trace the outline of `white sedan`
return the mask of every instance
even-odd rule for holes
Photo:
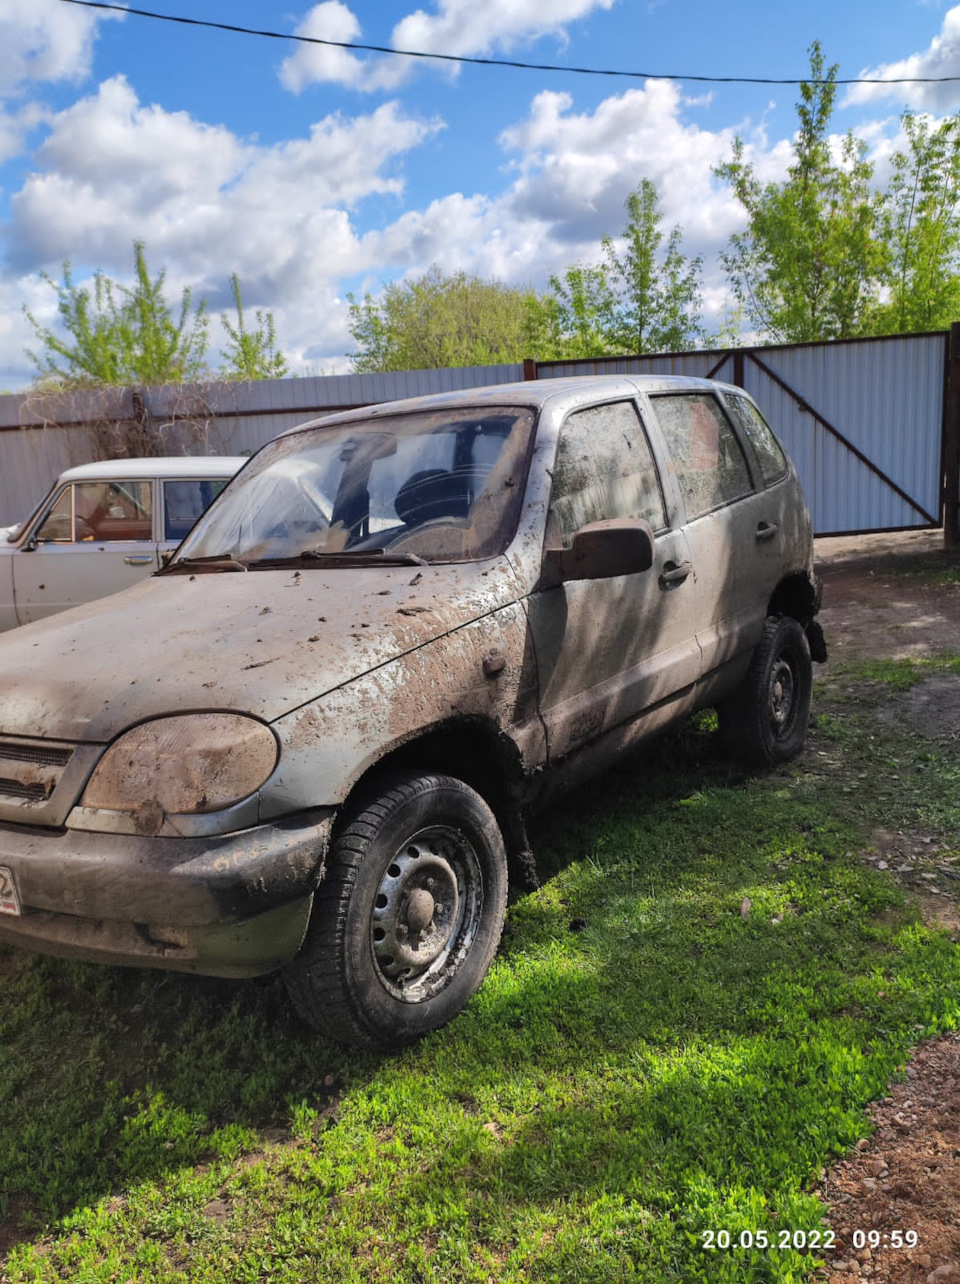
[[[65,470],[26,522],[0,530],[0,630],[5,630],[124,589],[160,568],[165,554],[175,549],[202,513],[246,460],[241,457],[175,457],[100,461]]]

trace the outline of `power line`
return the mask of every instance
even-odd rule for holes
[[[634,71],[534,63],[506,59],[477,57],[402,49],[370,44],[325,39],[162,13],[96,0],[60,0],[64,2],[93,9],[112,11],[156,20],[265,38],[402,57],[472,65],[506,67],[516,69],[638,79],[655,79],[704,83],[795,86],[803,84],[870,85],[937,84],[960,82],[960,76],[876,78],[864,77],[827,79],[720,76]]]

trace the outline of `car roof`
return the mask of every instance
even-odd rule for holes
[[[572,376],[490,385],[448,391],[395,401],[371,404],[357,409],[335,413],[303,423],[285,431],[281,436],[287,436],[311,428],[412,412],[477,407],[527,406],[541,410],[548,402],[557,401],[563,411],[597,398],[635,395],[638,390],[645,393],[695,391],[712,393],[718,390],[743,394],[743,389],[710,379],[671,375],[644,375],[625,372],[605,375]]]
[[[100,479],[146,479],[159,476],[166,478],[210,478],[231,477],[247,461],[246,457],[226,456],[179,456],[127,459],[116,459],[97,461],[69,468],[60,474],[58,483],[81,480]]]

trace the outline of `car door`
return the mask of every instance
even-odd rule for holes
[[[700,653],[696,638],[696,583],[683,530],[670,521],[657,467],[634,400],[622,400],[575,411],[562,423],[553,473],[546,546],[570,547],[575,532],[587,523],[614,518],[644,518],[655,531],[654,564],[646,571],[609,578],[571,581],[538,590],[527,601],[537,664],[540,706],[551,761],[577,750],[604,733],[646,715],[648,722],[690,700],[700,671]]]
[[[686,533],[699,584],[701,621],[698,635],[703,656],[704,677],[757,645],[770,599],[782,574],[784,533],[779,504],[769,491],[765,490],[717,396],[709,392],[651,394],[650,401],[674,465],[673,472],[686,513]]]
[[[71,483],[60,490],[14,558],[14,597],[19,624],[24,624],[123,589],[159,567],[153,528],[153,482],[149,479],[106,479]]]

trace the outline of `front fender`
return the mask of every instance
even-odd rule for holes
[[[273,722],[281,743],[279,768],[261,792],[261,820],[313,806],[340,806],[363,776],[398,747],[451,718],[479,718],[515,742],[523,768],[532,770],[546,758],[543,731],[537,712],[536,674],[523,605],[515,602],[368,672]]]

